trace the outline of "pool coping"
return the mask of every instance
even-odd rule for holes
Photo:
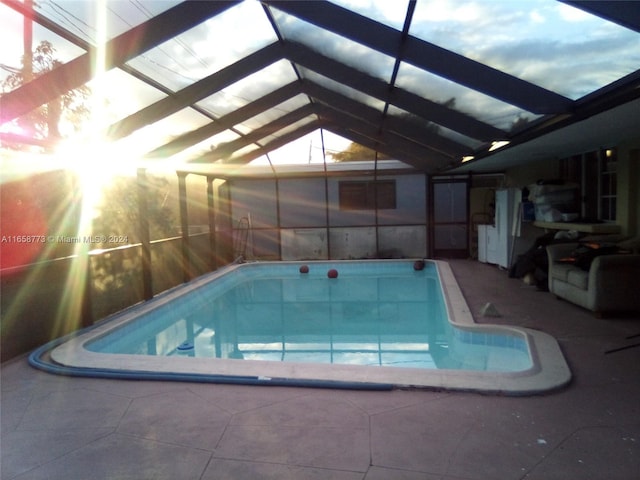
[[[226,378],[253,379],[260,384],[290,384],[316,382],[321,385],[358,388],[370,385],[384,385],[397,388],[421,388],[442,390],[473,391],[510,395],[532,395],[560,388],[571,381],[571,372],[556,340],[550,335],[540,331],[519,327],[476,323],[448,263],[440,260],[426,260],[436,265],[450,322],[460,329],[488,333],[512,333],[523,337],[529,346],[533,367],[519,372],[493,372],[458,370],[436,370],[430,369],[267,361],[137,355],[100,353],[87,350],[84,345],[144,312],[164,304],[184,293],[185,289],[194,289],[240,266],[231,265],[163,293],[151,300],[126,309],[85,330],[50,351],[51,359],[58,364],[71,369],[77,368],[89,373],[111,372],[168,373],[203,379],[208,376],[222,380]],[[258,262],[298,265],[302,262]],[[322,261],[317,263],[339,263],[348,261]]]

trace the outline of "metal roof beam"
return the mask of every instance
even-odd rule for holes
[[[105,44],[106,53],[105,68],[109,70],[182,33],[238,3],[237,1],[219,1],[213,2],[185,1],[116,37]],[[35,79],[0,97],[0,124],[23,115],[65,93],[83,85],[94,76],[93,64],[97,56],[98,48],[93,48],[86,53]]]
[[[239,138],[219,145],[211,152],[204,156],[212,161],[229,158],[234,152],[243,148],[248,145],[258,142],[262,139],[279,131],[304,118],[315,114],[315,107],[311,104],[307,104],[291,112],[285,114],[273,121]]]
[[[262,112],[298,94],[307,94],[323,104],[329,105],[332,112],[331,119],[356,130],[364,130],[369,135],[389,144],[394,144],[393,154],[397,156],[418,155],[421,159],[427,156],[441,156],[441,151],[432,151],[433,147],[419,142],[418,137],[431,138],[434,134],[410,123],[392,118],[388,119],[390,127],[397,127],[398,131],[403,127],[412,128],[415,139],[406,138],[406,132],[397,133],[393,131],[379,133],[378,124],[382,117],[378,111],[361,103],[308,81],[293,82],[218,120],[186,134],[147,154],[147,159],[170,155],[212,136]],[[316,111],[321,105],[314,106],[310,104],[290,114],[285,115],[257,130],[224,145],[224,151],[218,150],[199,158],[197,162],[212,161],[222,158],[283,128]],[[452,142],[457,149],[449,155],[455,159],[460,156],[459,145]],[[324,109],[325,114],[329,111]]]
[[[640,4],[638,1],[620,0],[560,0],[560,1],[582,10],[640,33]]]
[[[260,114],[301,93],[298,81],[294,81],[224,116],[195,130],[186,133],[172,140],[166,144],[151,151],[144,156],[147,158],[163,158],[171,156],[191,146],[199,143],[215,135],[255,116]]]
[[[505,102],[519,107],[533,113],[563,113],[569,111],[573,101],[563,96],[481,63],[412,36],[408,36],[404,45],[403,61]],[[400,42],[401,32],[344,8],[329,2],[317,2],[286,0],[265,0],[266,3],[296,17],[395,58],[397,53],[396,47]]]
[[[403,148],[407,150],[427,152],[427,148],[413,143],[392,133],[381,131],[377,125],[369,123],[366,121],[346,114],[330,106],[322,104],[315,104],[317,115],[326,122],[330,121],[360,133],[383,144],[396,146],[398,150]]]
[[[303,91],[316,100],[335,109],[349,116],[354,116],[379,127],[383,121],[383,131],[389,131],[399,134],[408,141],[414,142],[422,147],[429,148],[453,157],[459,157],[470,152],[470,148],[439,135],[433,131],[410,120],[387,115],[383,120],[382,113],[374,108],[347,97],[337,92],[305,80],[301,83]]]
[[[425,169],[425,163],[423,158],[417,158],[404,152],[400,152],[396,150],[391,146],[380,143],[368,137],[350,129],[339,125],[335,123],[323,123],[322,128],[335,134],[343,137],[353,142],[364,146],[372,150],[380,152],[392,158],[397,159],[418,169],[429,173],[433,170]]]
[[[473,138],[485,141],[490,141],[507,137],[505,132],[470,116],[396,87],[390,90],[387,83],[369,75],[323,55],[301,44],[284,43],[285,55],[288,59],[335,81],[378,99],[392,104],[398,107],[423,118]]]
[[[125,137],[134,131],[179,111],[252,74],[281,59],[282,55],[281,45],[275,42],[218,71],[186,87],[173,95],[158,101],[111,125],[108,129],[108,136],[113,140]]]
[[[453,162],[452,158],[435,151],[427,149],[409,141],[390,132],[381,132],[377,127],[360,120],[353,118],[347,118],[344,114],[333,109],[331,107],[318,105],[316,110],[321,119],[328,123],[333,123],[353,131],[361,135],[376,141],[392,149],[404,158],[411,158],[422,162],[429,161],[429,162],[436,161],[438,167],[447,166]]]
[[[322,128],[335,134],[343,137],[357,144],[359,144],[375,152],[376,151],[394,159],[398,159],[407,163],[417,162],[417,159],[407,159],[407,155],[396,150],[390,146],[379,142],[355,131],[335,123],[328,122],[324,122]]]
[[[253,151],[224,163],[227,164],[236,164],[249,163],[249,162],[298,139],[303,136],[321,127],[317,120],[304,125],[299,128],[274,140],[273,140]]]

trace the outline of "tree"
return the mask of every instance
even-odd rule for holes
[[[139,226],[140,222],[137,183],[137,177],[122,176],[116,178],[104,192],[98,214],[93,223],[93,233],[98,236],[105,236],[107,241],[99,246],[103,248],[122,246],[122,242],[108,242],[109,238],[126,238],[127,243],[137,243],[141,241],[139,234]],[[160,239],[175,235],[172,209],[166,203],[166,192],[170,187],[169,183],[165,178],[148,176],[148,216],[150,235],[151,239]]]
[[[331,154],[331,156],[335,162],[363,161],[368,160],[376,160],[376,152],[358,143],[352,142],[345,150]],[[391,158],[384,154],[378,153],[378,159],[381,160]]]
[[[62,119],[70,123],[77,130],[84,120],[88,119],[89,111],[87,101],[92,92],[88,86],[83,85],[32,111],[16,120],[16,124],[24,131],[27,137],[41,140],[46,139],[55,141],[61,137],[59,127]],[[34,79],[53,70],[63,63],[55,59],[55,49],[49,41],[42,41],[34,50],[32,56],[32,69],[25,68],[26,57],[22,57],[22,69],[14,71],[3,80],[2,85],[3,93],[9,92],[30,81],[29,77],[32,70]]]
[[[510,128],[510,132],[513,133],[517,133],[521,131],[528,126],[530,121],[528,117],[519,114],[516,118],[517,119],[513,120]]]

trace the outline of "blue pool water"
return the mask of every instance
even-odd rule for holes
[[[88,350],[101,353],[280,361],[284,362],[321,363],[511,372],[531,369],[532,361],[525,337],[515,332],[501,334],[481,333],[453,326],[449,321],[437,269],[434,263],[426,262],[424,270],[414,271],[413,261],[388,261],[384,262],[309,262],[310,273],[300,273],[297,263],[245,264],[216,279],[158,306],[85,345]],[[326,275],[330,268],[338,269],[338,278],[330,279]]]

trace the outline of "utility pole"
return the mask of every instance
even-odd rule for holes
[[[33,78],[33,55],[32,51],[33,35],[33,23],[32,19],[33,15],[33,0],[23,0],[28,14],[23,16],[23,48],[24,52],[23,71],[24,83],[30,82]]]

